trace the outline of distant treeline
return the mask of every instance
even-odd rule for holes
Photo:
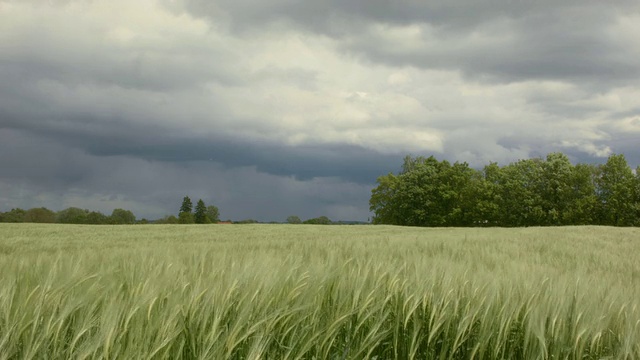
[[[98,225],[107,224],[124,224],[147,223],[147,219],[136,220],[136,216],[131,211],[123,209],[114,209],[111,215],[106,215],[100,212],[72,207],[56,212],[43,207],[26,210],[18,208],[16,208],[4,213],[0,212],[0,222],[11,223],[20,223],[24,222],[37,223],[51,223],[74,224],[94,224]]]
[[[0,222],[11,223],[51,223],[74,224],[102,225],[133,224],[209,224],[213,223],[234,224],[250,224],[259,223],[259,221],[252,219],[236,221],[229,220],[221,221],[218,208],[213,205],[207,206],[202,199],[199,199],[194,209],[191,198],[184,196],[178,215],[169,215],[157,220],[137,219],[133,212],[121,208],[116,209],[109,215],[96,211],[72,207],[56,212],[43,207],[25,210],[18,207],[6,212],[0,212]],[[359,224],[362,222],[334,222],[325,216],[310,219],[303,221],[296,215],[287,217],[286,223],[295,224],[337,225],[354,224]]]
[[[370,209],[374,214],[373,223],[415,226],[503,226],[507,227],[526,226],[583,225],[640,226],[640,167],[633,172],[623,155],[611,155],[605,164],[598,165],[584,164],[573,165],[565,154],[552,152],[545,159],[537,158],[522,160],[501,167],[492,162],[481,170],[471,169],[467,163],[440,161],[433,157],[405,157],[401,173],[380,176],[370,199]]]

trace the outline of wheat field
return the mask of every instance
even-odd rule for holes
[[[246,225],[166,225],[108,226],[0,224],[0,359],[596,359],[640,359],[640,228],[585,227],[488,229],[413,228],[381,226]]]

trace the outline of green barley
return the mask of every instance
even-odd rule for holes
[[[432,229],[383,226],[301,226],[272,225],[222,226],[82,226],[19,224],[0,224],[0,359],[61,358],[92,359],[458,359],[601,359],[640,359],[640,309],[639,258],[632,256],[640,250],[640,230],[627,228],[581,227],[509,229]]]

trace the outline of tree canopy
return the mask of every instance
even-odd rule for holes
[[[545,159],[537,158],[521,160],[502,167],[493,162],[479,170],[471,169],[467,163],[439,161],[434,157],[405,157],[400,173],[380,176],[370,198],[370,209],[374,214],[373,223],[378,224],[389,224],[415,226],[536,226],[596,224],[603,225],[625,226],[640,225],[640,176],[632,171],[623,155],[611,155],[606,163],[598,166],[586,164],[573,165],[564,153],[550,153]]]

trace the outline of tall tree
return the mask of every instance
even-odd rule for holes
[[[193,207],[191,199],[187,196],[186,195],[183,199],[180,209],[179,213],[191,213]]]
[[[596,167],[589,164],[576,164],[572,170],[569,187],[571,192],[569,205],[565,209],[565,215],[566,220],[564,223],[568,225],[581,225],[594,224],[597,218],[595,214],[597,202],[595,181],[596,171]]]
[[[499,217],[501,226],[528,226],[541,225],[545,217],[544,211],[542,207],[542,200],[540,191],[542,179],[542,159],[537,158],[533,159],[521,160],[503,167],[500,172],[499,189],[499,195],[500,201],[499,205],[500,213]]]
[[[600,166],[596,180],[600,223],[604,225],[624,226],[630,225],[634,222],[633,215],[634,211],[633,188],[634,177],[631,169],[628,165],[625,156],[617,153],[609,157],[606,163]]]
[[[207,216],[207,209],[205,204],[203,200],[201,199],[200,198],[196,205],[194,217],[195,223],[200,224],[204,224],[209,223],[211,222]]]
[[[216,223],[220,221],[219,215],[219,210],[216,206],[210,205],[208,205],[206,210],[206,214],[208,219],[211,223]]]
[[[542,177],[540,183],[541,206],[543,214],[542,220],[540,225],[566,225],[570,219],[568,212],[574,204],[572,184],[573,166],[567,156],[561,153],[552,153],[547,155],[546,161],[542,163]]]
[[[640,226],[640,166],[637,166],[635,171],[634,188],[634,199],[635,217],[634,226]]]
[[[369,202],[370,206],[370,211],[374,213],[372,221],[373,224],[392,224],[403,225],[403,220],[400,214],[400,203],[397,195],[396,197],[400,181],[398,177],[391,173],[387,175],[381,176],[377,178],[378,186],[372,190],[372,194]]]
[[[475,212],[474,219],[474,224],[481,226],[494,226],[501,225],[501,211],[500,207],[502,200],[500,195],[501,169],[496,162],[492,162],[485,166],[478,178],[473,181],[471,188],[476,199],[476,205],[473,211]]]

